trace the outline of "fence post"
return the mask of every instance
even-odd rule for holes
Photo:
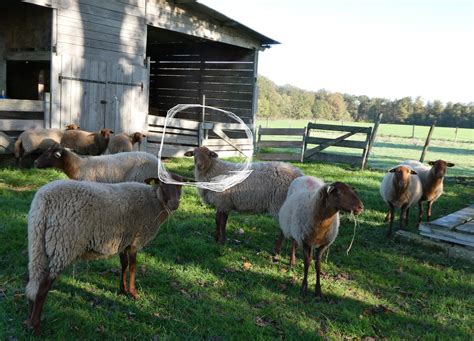
[[[413,124],[412,129],[412,134],[411,138],[414,139],[415,137],[415,124]]]
[[[423,149],[420,159],[420,162],[424,162],[425,157],[431,140],[432,134],[434,130],[436,124],[436,120],[431,126],[426,140]]]
[[[370,137],[366,152],[363,158],[361,170],[365,169],[367,165],[369,156],[372,148],[375,141],[376,136],[381,120],[383,116],[383,112],[380,112],[376,121]]]
[[[458,128],[457,126],[455,132],[454,142],[457,142]]]

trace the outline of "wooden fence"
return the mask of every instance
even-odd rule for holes
[[[256,157],[261,160],[290,161],[298,161],[303,162],[303,158],[305,149],[305,144],[306,128],[261,128],[261,125],[258,130],[258,136],[256,144]],[[276,148],[285,150],[285,152],[273,153],[262,153],[261,148]],[[287,137],[287,136],[296,137],[296,140],[289,141],[287,140],[281,140],[282,136]],[[278,136],[279,140],[274,140],[275,136]],[[270,137],[270,140],[266,140],[265,137]]]

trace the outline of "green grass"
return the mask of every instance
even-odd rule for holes
[[[404,125],[382,124],[379,129],[375,143],[369,157],[368,166],[373,169],[387,169],[407,159],[419,160],[424,146],[429,127],[415,126],[415,138],[411,138],[412,134],[412,126]],[[474,177],[474,129],[459,129],[458,140],[454,141],[454,135],[455,128],[436,127],[424,161],[442,159],[457,164],[454,168],[449,169],[449,173],[454,176],[461,176]],[[268,122],[264,121],[256,123],[264,127],[290,127],[297,128],[306,126],[309,121],[299,120],[274,120]],[[324,152],[361,156],[362,149],[357,149],[337,147],[329,147]],[[342,132],[312,131],[311,136],[334,138],[343,134]],[[274,139],[281,140],[295,140],[295,137],[279,136],[277,137],[265,137],[266,140]],[[365,135],[359,134],[349,137],[349,140],[365,140]],[[369,123],[343,122],[346,125],[369,126]],[[266,149],[267,152],[286,152],[283,150],[273,149]],[[326,122],[340,125],[341,121],[336,122]],[[309,148],[315,147],[310,144]]]
[[[142,299],[135,301],[117,295],[119,263],[118,256],[107,260],[74,263],[55,283],[46,301],[42,324],[43,336],[47,340],[66,339],[132,339],[149,340],[157,338],[254,339],[286,338],[291,339],[313,339],[319,336],[334,339],[371,337],[397,339],[469,339],[473,336],[474,312],[472,297],[474,277],[472,264],[448,258],[433,251],[387,240],[383,220],[386,209],[379,196],[378,189],[383,173],[375,171],[362,172],[341,166],[308,163],[298,164],[306,174],[322,177],[328,182],[336,180],[347,182],[357,187],[366,210],[359,218],[360,223],[351,252],[345,255],[352,236],[352,224],[347,217],[343,217],[339,236],[331,248],[327,261],[323,263],[322,291],[326,298],[317,302],[312,295],[301,297],[299,291],[303,273],[301,257],[293,270],[288,265],[289,244],[284,249],[282,262],[271,262],[271,254],[278,231],[277,222],[266,215],[231,214],[228,224],[228,244],[219,247],[213,240],[214,212],[202,204],[195,189],[186,186],[179,210],[161,229],[157,236],[138,256],[137,286]],[[65,177],[54,171],[0,169],[0,340],[30,339],[22,323],[28,311],[24,293],[27,264],[27,214],[35,189],[53,179]],[[445,193],[434,206],[434,218],[456,211],[473,201],[472,189],[451,180],[445,185]],[[192,163],[185,159],[168,162],[167,168],[192,176]],[[310,289],[314,290],[314,266],[310,271]],[[414,220],[416,210],[412,210],[410,220]]]

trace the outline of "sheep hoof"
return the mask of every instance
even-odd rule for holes
[[[129,292],[129,295],[132,299],[137,300],[139,299],[139,296],[137,292],[135,291],[131,291],[133,292]]]
[[[272,262],[275,263],[279,262],[279,255],[274,255],[272,258]]]
[[[33,324],[32,326],[30,319],[28,319],[23,322],[26,326],[26,329],[31,332],[32,332],[34,336],[40,336],[41,334],[41,330],[39,325],[34,326]]]

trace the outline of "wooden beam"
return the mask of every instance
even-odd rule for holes
[[[36,129],[43,128],[44,126],[44,120],[24,120],[0,119],[0,131],[23,131],[29,129]]]
[[[424,162],[425,157],[430,143],[431,139],[436,123],[436,120],[431,126],[424,145],[422,153],[420,158],[420,162]]]
[[[51,59],[51,51],[23,51],[19,52],[7,52],[5,55],[5,60],[14,61],[50,61]]]
[[[7,111],[30,112],[40,112],[44,111],[44,102],[37,100],[28,100],[8,99],[2,99],[0,102],[0,111]]]
[[[312,157],[315,154],[331,146],[332,146],[357,133],[359,131],[354,131],[343,135],[335,139],[329,141],[314,148],[307,150],[304,157],[308,158]]]
[[[370,133],[372,129],[371,127],[346,126],[338,125],[309,123],[308,125],[308,129],[328,130],[335,131],[345,131],[349,132],[366,133]]]

